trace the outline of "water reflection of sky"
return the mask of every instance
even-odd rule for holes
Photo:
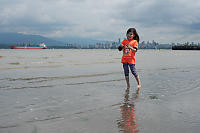
[[[135,95],[131,98],[130,99],[129,92],[130,94],[130,90],[128,87],[125,92],[123,104],[120,106],[121,112],[121,119],[117,121],[118,126],[121,132],[126,133],[138,133],[139,131],[138,126],[136,122],[135,113],[136,109],[135,108],[134,100],[138,98],[139,92],[139,90],[136,91]]]

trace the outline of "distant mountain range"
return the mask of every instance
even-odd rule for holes
[[[63,46],[69,43],[74,44],[83,45],[87,45],[99,43],[104,43],[107,41],[101,41],[89,39],[81,38],[72,38],[68,37],[64,38],[50,38],[44,37],[40,35],[32,35],[17,33],[4,32],[0,32],[0,47],[2,47],[20,44],[41,44],[39,43],[43,42],[48,46]]]
[[[65,43],[61,41],[59,41],[52,39],[48,38],[38,35],[30,35],[18,33],[2,33],[1,31],[0,36],[0,45],[9,45],[26,44],[41,44],[39,43],[43,42],[47,45],[49,46],[53,46],[55,45],[57,46],[62,45],[60,46],[65,45]]]

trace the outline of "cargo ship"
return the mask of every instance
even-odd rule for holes
[[[11,46],[11,49],[46,49],[48,47],[43,43],[42,43],[38,46],[26,46],[28,45],[22,46]]]
[[[194,45],[177,45],[179,46],[176,45],[174,46],[172,46],[172,50],[200,50],[200,46],[196,45],[192,46]]]

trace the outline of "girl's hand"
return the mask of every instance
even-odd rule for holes
[[[130,45],[128,44],[125,46],[135,52],[138,50],[134,48]]]
[[[133,47],[128,44],[126,44],[126,47],[132,49]]]
[[[129,48],[130,45],[129,44],[125,44],[123,45],[127,48]]]

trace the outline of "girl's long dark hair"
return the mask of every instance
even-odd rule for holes
[[[127,35],[130,31],[131,32],[135,35],[133,39],[136,40],[137,40],[138,44],[140,39],[138,34],[135,28],[129,28],[127,31]]]

